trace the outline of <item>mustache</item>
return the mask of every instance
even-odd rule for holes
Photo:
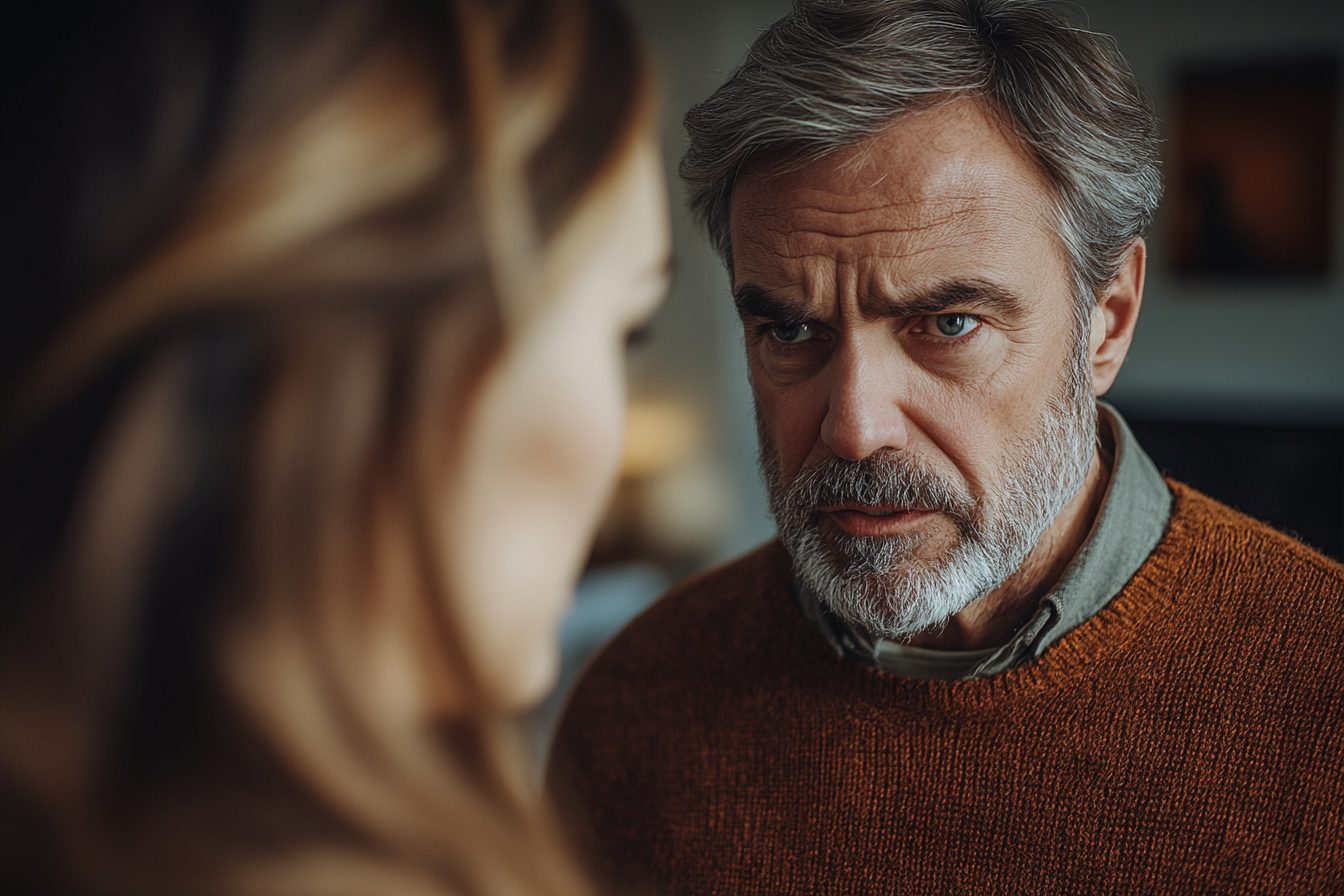
[[[833,456],[818,464],[800,471],[786,490],[780,509],[795,519],[805,515],[810,517],[824,508],[847,503],[886,505],[946,513],[961,525],[970,525],[975,518],[979,503],[964,487],[920,461],[917,457],[893,450],[883,450],[857,462]]]

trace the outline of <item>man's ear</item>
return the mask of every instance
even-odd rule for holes
[[[1142,238],[1137,238],[1131,244],[1117,275],[1100,298],[1092,314],[1089,350],[1093,374],[1094,394],[1101,396],[1110,388],[1118,374],[1129,349],[1141,304],[1146,267],[1146,244]]]

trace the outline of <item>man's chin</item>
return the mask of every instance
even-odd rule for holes
[[[895,641],[901,641],[920,634],[945,629],[950,620],[974,601],[974,596],[933,593],[919,587],[911,588],[908,580],[875,575],[855,577],[848,582],[849,587],[839,594],[834,592],[822,598],[830,609],[842,618],[871,635]]]
[[[991,585],[984,566],[953,547],[929,544],[923,539],[827,539],[819,536],[811,545],[813,550],[802,549],[794,565],[805,584],[836,614],[873,635],[896,640],[945,627],[950,619],[982,596]]]

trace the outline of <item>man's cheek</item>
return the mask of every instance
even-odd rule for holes
[[[820,414],[801,396],[793,396],[793,400],[776,400],[771,408],[763,414],[763,421],[769,428],[782,473],[788,482],[801,469],[824,460],[829,453],[820,437],[821,422],[824,417],[824,407]]]

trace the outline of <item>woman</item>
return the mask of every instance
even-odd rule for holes
[[[0,888],[13,892],[337,894],[582,892],[585,884],[534,797],[508,717],[545,694],[556,668],[555,631],[619,462],[625,334],[652,313],[664,290],[668,233],[647,76],[626,19],[606,0],[163,0],[48,8],[48,35],[26,38],[41,102],[28,98],[27,241],[9,266],[5,309],[0,626]]]

